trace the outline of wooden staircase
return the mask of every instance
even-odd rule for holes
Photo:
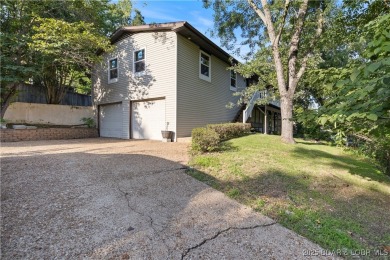
[[[246,104],[243,104],[232,121],[233,122],[235,123],[236,122],[242,123],[243,121],[243,112],[246,108]]]
[[[250,121],[251,115],[252,115],[252,111],[255,107],[256,101],[259,99],[267,97],[269,93],[265,90],[260,90],[262,91],[256,91],[253,95],[250,100],[247,104],[243,104],[233,120],[233,122],[241,122],[245,121],[246,122]],[[275,99],[268,102],[271,104],[280,107],[280,101]]]
[[[234,120],[234,122],[244,122],[245,120],[245,123],[249,121],[249,119],[251,116],[252,111],[255,105],[257,99],[258,100],[261,96],[261,95],[260,91],[256,91],[248,103],[243,105],[237,114]]]

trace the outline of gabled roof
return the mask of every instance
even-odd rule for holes
[[[186,21],[177,21],[179,22],[162,23],[134,26],[128,26],[122,27],[116,30],[111,36],[111,42],[114,43],[119,40],[121,36],[125,33],[155,32],[166,31],[173,31],[177,33],[190,40],[199,46],[204,51],[215,56],[228,63],[231,63],[230,59],[232,59],[234,64],[238,61],[235,59],[221,48],[214,43],[204,35],[192,26]]]

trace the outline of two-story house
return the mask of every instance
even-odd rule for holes
[[[178,138],[190,136],[193,128],[204,126],[211,123],[220,123],[233,121],[241,108],[227,108],[226,105],[230,102],[236,103],[237,97],[232,94],[246,87],[246,79],[228,69],[234,61],[231,56],[186,22],[169,23],[124,27],[117,30],[111,37],[111,41],[116,47],[113,52],[103,54],[103,62],[94,68],[93,75],[93,96],[100,136],[105,137],[114,137],[126,139],[143,139],[162,140],[161,130],[173,130],[175,142]]]

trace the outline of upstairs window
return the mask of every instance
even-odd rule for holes
[[[230,89],[232,90],[236,90],[237,86],[237,73],[235,71],[231,70],[230,73]]]
[[[145,72],[145,49],[141,49],[141,50],[134,51],[134,65],[133,63],[134,72],[135,74],[139,74]]]
[[[201,51],[200,54],[200,72],[199,76],[200,78],[210,82],[211,80],[211,60],[209,55]]]
[[[109,70],[108,74],[109,83],[116,82],[117,82],[118,78],[118,62],[117,58],[114,58],[109,60]]]

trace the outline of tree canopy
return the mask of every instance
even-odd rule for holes
[[[246,63],[233,65],[232,69],[248,77],[256,75],[260,78],[258,83],[237,94],[242,96],[244,102],[250,98],[254,91],[274,86],[278,91],[271,92],[282,100],[282,137],[287,139],[283,132],[287,124],[288,132],[287,141],[292,142],[292,121],[298,128],[298,132],[316,139],[331,137],[337,144],[345,144],[348,138],[360,139],[359,149],[378,160],[385,170],[390,174],[390,86],[389,55],[390,1],[384,0],[306,1],[308,0],[292,1],[247,0],[245,1],[204,1],[205,6],[214,10],[215,27],[213,33],[221,38],[222,45],[244,58]],[[243,45],[248,45],[250,49],[249,53],[243,53]],[[268,99],[259,102],[266,103]]]
[[[298,85],[307,68],[313,61],[313,57],[316,57],[321,35],[334,5],[333,1],[311,1],[307,0],[299,1],[270,1],[264,0],[258,1],[248,0],[246,1],[204,1],[206,7],[212,7],[214,11],[215,32],[222,40],[222,45],[230,49],[234,49],[239,53],[241,44],[249,45],[252,50],[249,54],[251,59],[248,63],[237,66],[236,70],[247,76],[255,74],[260,75],[267,86],[276,86],[281,102],[282,126],[282,140],[289,143],[294,143],[293,134],[293,98]],[[244,40],[236,47],[237,41],[236,32],[241,30],[241,36]]]
[[[144,23],[141,13],[137,10],[132,10],[132,4],[130,0],[120,0],[114,3],[109,0],[77,0],[73,1],[61,0],[44,0],[40,1],[26,0],[3,0],[1,4],[1,68],[1,116],[3,117],[6,109],[12,99],[17,93],[16,89],[19,84],[33,80],[35,84],[40,85],[46,90],[47,102],[52,103],[58,103],[67,87],[72,87],[83,92],[90,92],[90,66],[99,58],[96,54],[98,49],[105,50],[110,50],[108,36],[119,27],[125,25]]]

